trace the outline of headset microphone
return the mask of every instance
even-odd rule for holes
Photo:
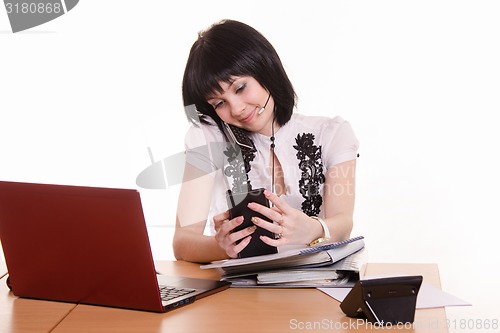
[[[258,111],[258,115],[262,114],[264,112],[267,105],[271,96],[271,95],[270,93],[263,107]]]

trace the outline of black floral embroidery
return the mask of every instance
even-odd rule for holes
[[[311,133],[303,133],[302,135],[298,134],[295,140],[297,144],[293,146],[297,151],[296,157],[299,161],[299,167],[302,172],[301,178],[299,181],[299,187],[301,195],[306,199],[302,203],[302,211],[309,216],[315,216],[319,214],[323,200],[320,193],[321,184],[325,183],[325,177],[323,173],[323,166],[321,158],[321,152],[322,146],[316,146],[314,143],[315,136]]]
[[[250,162],[254,160],[255,156],[255,149],[252,150],[248,149],[242,149],[236,144],[230,144],[226,150],[224,151],[224,155],[226,155],[229,165],[224,169],[224,172],[227,177],[231,177],[233,181],[232,186],[232,193],[240,193],[250,191],[252,188],[250,181],[247,174],[251,169]]]

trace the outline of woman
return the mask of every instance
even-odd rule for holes
[[[266,229],[278,237],[261,237],[262,242],[274,246],[318,243],[327,238],[339,241],[349,238],[353,223],[355,170],[358,142],[349,124],[341,118],[313,117],[293,113],[296,97],[293,87],[274,48],[264,36],[248,25],[233,20],[223,20],[200,33],[190,52],[183,79],[183,97],[188,117],[193,124],[186,136],[186,162],[178,205],[176,227],[173,244],[175,257],[180,260],[203,262],[236,257],[249,243],[257,226]],[[253,203],[247,206],[276,223],[269,223],[260,218],[251,219],[255,226],[232,232],[243,220],[242,216],[230,219],[225,194],[230,188],[234,191],[251,188],[266,188],[265,196],[272,204],[271,208]],[[238,142],[236,151],[222,142]]]

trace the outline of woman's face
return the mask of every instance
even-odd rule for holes
[[[231,82],[221,82],[222,93],[216,92],[208,98],[207,102],[214,107],[216,113],[224,122],[244,129],[248,131],[255,132],[270,136],[272,131],[271,123],[273,119],[274,101],[271,95],[264,111],[260,115],[259,112],[269,98],[269,92],[265,89],[251,76],[232,77]]]

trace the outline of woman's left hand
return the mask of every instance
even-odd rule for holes
[[[267,217],[277,223],[272,223],[257,217],[252,217],[252,222],[256,225],[278,235],[278,239],[272,239],[266,236],[261,236],[262,241],[271,246],[279,246],[287,244],[308,244],[322,235],[323,231],[321,224],[311,218],[301,211],[291,207],[282,199],[275,194],[266,190],[264,193],[266,198],[275,205],[271,208],[253,202],[248,204],[249,208]]]

